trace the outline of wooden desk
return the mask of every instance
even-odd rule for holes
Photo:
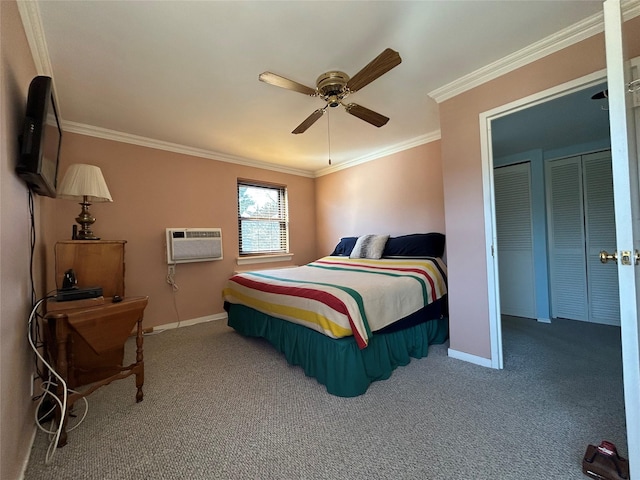
[[[58,446],[62,448],[67,442],[66,425],[70,409],[76,401],[90,394],[100,387],[135,374],[136,378],[136,402],[142,401],[144,376],[142,322],[144,310],[148,302],[148,297],[128,297],[117,303],[112,303],[109,297],[103,304],[86,308],[75,308],[73,301],[67,302],[70,308],[63,310],[59,304],[45,315],[45,349],[57,372],[67,383],[68,388],[76,390],[88,384],[89,387],[77,393],[69,393],[65,412],[57,412],[58,417],[64,423]],[[124,354],[124,345],[136,324],[136,361],[128,366],[123,366]],[[63,387],[59,385],[57,394],[61,399],[64,392]]]

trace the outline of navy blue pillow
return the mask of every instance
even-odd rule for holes
[[[417,234],[413,234],[396,237],[390,237],[387,242],[383,253],[383,257],[405,256],[410,257],[442,257],[444,253],[445,237],[442,233],[435,233]]]
[[[343,237],[333,251],[332,256],[349,256],[351,253],[356,243],[358,237]]]

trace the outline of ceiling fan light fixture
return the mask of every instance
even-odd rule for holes
[[[389,118],[360,105],[351,103],[346,105],[342,102],[346,97],[364,87],[401,63],[401,56],[394,50],[387,48],[352,77],[341,71],[329,71],[322,74],[317,78],[315,89],[270,72],[264,72],[259,75],[259,80],[265,83],[315,97],[321,97],[326,103],[324,107],[315,111],[293,130],[292,134],[299,134],[304,132],[323,115],[329,107],[335,108],[339,105],[343,105],[348,113],[376,127],[380,127],[386,124]]]

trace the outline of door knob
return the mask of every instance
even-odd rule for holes
[[[610,260],[614,260],[617,264],[618,257],[617,252],[612,253],[614,254],[610,254],[604,250],[600,252],[599,256],[602,263],[606,263]]]

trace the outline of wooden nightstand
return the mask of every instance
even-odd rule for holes
[[[144,310],[148,302],[148,297],[129,297],[115,304],[109,301],[97,306],[75,308],[74,301],[62,302],[69,305],[69,309],[61,309],[60,305],[45,315],[45,350],[56,371],[67,383],[67,387],[78,392],[69,393],[65,412],[57,412],[58,418],[62,417],[63,429],[58,445],[62,447],[67,443],[66,425],[70,409],[76,401],[90,394],[100,387],[135,374],[136,378],[136,402],[142,401],[143,397],[144,370],[142,322]],[[124,353],[124,345],[137,322],[135,363],[123,367]],[[62,398],[64,390],[60,384],[57,391],[58,398]],[[89,385],[85,390],[77,388]]]
[[[58,446],[65,446],[67,438],[65,429],[70,409],[76,401],[90,394],[98,388],[131,375],[136,375],[136,402],[142,401],[144,377],[142,322],[144,311],[148,302],[148,297],[125,297],[124,278],[125,273],[124,248],[126,240],[70,240],[57,242],[55,246],[55,262],[56,284],[60,289],[65,271],[72,268],[76,274],[78,288],[101,287],[104,296],[99,298],[60,302],[52,301],[47,302],[44,324],[45,338],[45,351],[57,373],[65,380],[68,388],[79,392],[69,393],[66,412],[56,412],[63,422],[63,429]],[[124,344],[136,327],[136,361],[124,367]],[[116,294],[124,299],[117,303],[111,302]],[[64,391],[60,385],[56,394],[61,398]]]

